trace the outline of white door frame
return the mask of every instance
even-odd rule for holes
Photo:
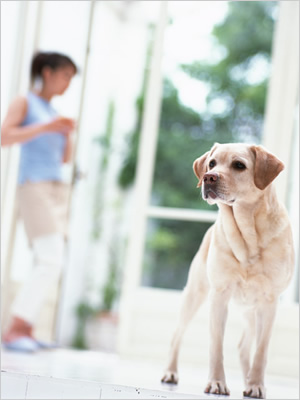
[[[3,325],[7,322],[8,310],[10,305],[11,283],[11,266],[17,220],[16,193],[19,156],[19,149],[14,147],[0,149],[1,153],[5,155],[4,159],[1,163],[4,170],[4,182],[1,182],[1,265],[4,271],[1,281],[2,293],[2,304],[1,308]],[[8,101],[11,101],[14,97],[20,93],[26,92],[29,85],[29,78],[27,70],[27,66],[30,55],[36,51],[38,43],[38,36],[40,24],[40,17],[42,10],[43,2],[25,2],[18,2],[18,15],[19,21],[17,25],[19,30],[19,34],[15,44],[15,50],[16,58],[11,76],[11,86],[10,95]],[[29,23],[30,19],[34,21],[34,23]]]

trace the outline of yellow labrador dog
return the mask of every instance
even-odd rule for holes
[[[294,262],[294,255],[291,230],[285,207],[277,201],[275,190],[271,183],[284,168],[284,164],[261,146],[241,144],[215,144],[212,149],[194,161],[194,172],[199,180],[198,187],[202,186],[202,196],[210,204],[217,203],[219,208],[217,221],[207,232],[199,249],[192,262],[186,286],[183,292],[183,302],[178,325],[172,341],[170,359],[162,382],[178,383],[177,362],[180,343],[188,323],[210,291],[210,362],[209,379],[205,389],[206,393],[230,395],[226,382],[223,363],[223,340],[227,314],[228,303],[231,298],[245,306],[245,315],[247,326],[239,344],[240,359],[246,387],[244,397],[265,398],[264,375],[267,358],[267,352],[279,296],[291,280]],[[256,349],[252,364],[250,360],[250,349],[256,334]]]

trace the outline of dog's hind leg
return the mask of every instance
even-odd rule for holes
[[[245,329],[242,336],[241,340],[239,344],[239,351],[240,361],[243,373],[245,384],[247,383],[248,376],[250,369],[250,357],[251,349],[255,335],[255,314],[254,310],[250,309],[244,313],[245,321]]]
[[[244,392],[244,397],[261,398],[265,398],[264,375],[267,359],[267,353],[273,325],[276,313],[277,301],[275,300],[272,302],[261,304],[257,307],[255,316],[256,318],[256,349],[253,362],[250,370],[248,376],[246,388]]]

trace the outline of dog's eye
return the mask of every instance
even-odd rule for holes
[[[209,167],[212,168],[216,166],[216,161],[215,160],[211,160],[209,163]]]
[[[245,163],[244,165],[243,163],[239,161],[235,161],[233,164],[233,168],[240,170],[242,170],[246,169]]]

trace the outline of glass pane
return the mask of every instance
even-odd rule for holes
[[[183,289],[186,283],[190,264],[199,247],[205,233],[212,223],[205,223],[157,219],[148,219],[145,255],[142,276],[142,285],[150,287],[173,289]]]
[[[231,2],[187,1],[185,2],[169,2],[170,22],[166,29],[163,63],[164,82],[160,125],[151,201],[152,205],[175,207],[213,209],[205,201],[200,201],[196,187],[197,181],[192,169],[193,161],[210,149],[213,143],[240,142],[259,143],[261,139],[266,93],[270,67],[270,56],[274,21],[278,2]]]

